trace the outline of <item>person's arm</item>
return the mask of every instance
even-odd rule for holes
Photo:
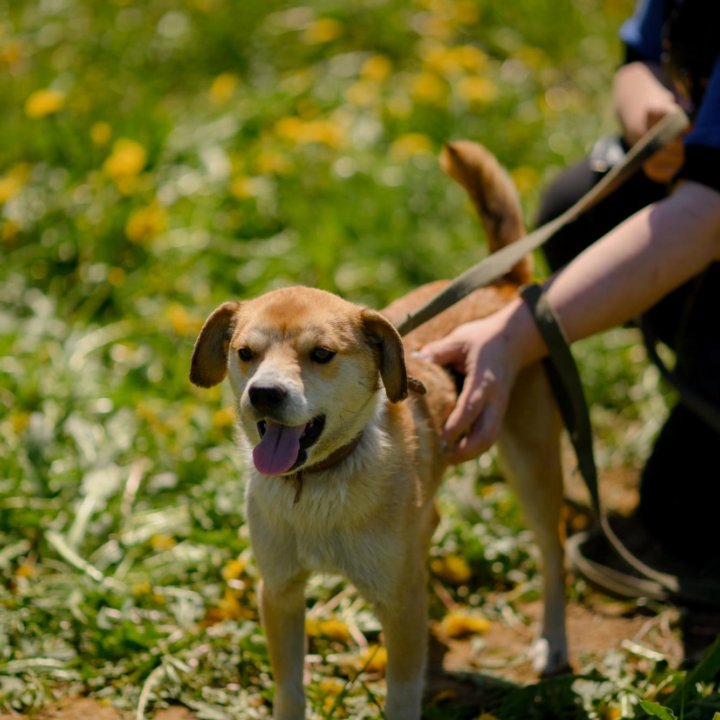
[[[570,342],[623,323],[642,313],[670,291],[701,271],[714,260],[720,259],[720,192],[695,182],[687,182],[680,186],[672,196],[640,211],[594,244],[556,275],[548,284],[547,295]],[[421,352],[438,363],[455,366],[467,376],[463,390],[446,424],[445,435],[452,461],[459,462],[472,458],[490,447],[497,438],[515,377],[521,368],[545,356],[546,348],[524,303],[518,298],[492,316],[459,327],[444,339],[428,344]]]

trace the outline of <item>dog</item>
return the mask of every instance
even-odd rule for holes
[[[274,720],[304,719],[305,583],[312,572],[338,573],[349,579],[373,606],[381,623],[387,654],[385,717],[391,720],[419,720],[421,713],[427,636],[426,563],[431,537],[438,521],[434,497],[448,464],[440,433],[458,395],[458,378],[412,352],[464,322],[490,314],[506,304],[531,277],[530,258],[524,258],[501,280],[476,292],[401,339],[394,325],[438,292],[446,284],[440,281],[418,288],[380,312],[347,301],[322,290],[304,287],[281,288],[251,300],[226,302],[211,313],[200,331],[192,354],[190,380],[199,387],[213,387],[228,377],[235,397],[240,442],[246,456],[249,475],[246,498],[251,543],[261,578],[260,609],[275,682]],[[559,415],[540,364],[523,370],[514,388],[498,443],[499,455],[506,474],[519,495],[528,525],[533,529],[543,560],[544,616],[530,655],[538,672],[549,675],[565,669],[568,659],[565,623],[563,538],[561,518],[562,482]],[[492,154],[479,144],[461,141],[446,145],[440,158],[444,171],[468,191],[485,227],[491,252],[511,242],[525,233],[515,187]]]

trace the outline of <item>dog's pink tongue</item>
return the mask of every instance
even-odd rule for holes
[[[304,426],[286,426],[267,420],[266,425],[266,430],[260,442],[253,450],[253,459],[256,469],[261,473],[267,475],[277,475],[287,472],[296,463],[300,450],[300,438],[304,430]]]

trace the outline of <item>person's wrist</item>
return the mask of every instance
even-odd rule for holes
[[[515,372],[545,356],[547,352],[547,348],[529,308],[522,298],[518,297],[500,312],[505,314],[504,323],[503,337],[508,347],[507,355],[513,363]]]

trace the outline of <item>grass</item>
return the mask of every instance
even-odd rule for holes
[[[35,3],[0,0],[0,137],[0,403],[0,708],[32,713],[56,697],[78,693],[107,700],[140,716],[165,702],[181,702],[205,719],[267,717],[272,688],[254,592],[256,577],[243,516],[243,472],[233,447],[228,391],[197,392],[186,380],[193,338],[206,314],[221,301],[290,283],[312,284],[378,308],[420,282],[457,274],[485,252],[464,196],[439,171],[435,157],[445,139],[467,137],[484,141],[511,170],[530,217],[543,184],[613,124],[606,103],[611,73],[620,56],[616,33],[630,0],[485,0],[396,0],[347,2],[323,0],[302,7],[271,0],[145,0],[45,0]],[[515,504],[489,456],[456,472],[443,494],[444,516],[432,557],[434,581],[453,602],[496,621],[501,615],[503,592],[519,598],[538,594],[536,555]],[[372,654],[379,630],[371,612],[335,578],[319,578],[309,588],[313,669],[307,695],[316,718],[376,718],[382,695],[382,652]],[[643,668],[589,667],[587,676],[491,691],[488,712],[503,720],[546,716],[591,717],[644,716],[638,700],[681,708],[668,688],[684,687],[682,717],[704,717],[717,698],[711,674],[697,681],[659,661]],[[656,376],[643,365],[632,331],[619,331],[579,347],[604,465],[634,465],[644,456],[664,407]],[[439,699],[426,707],[427,718],[470,717]],[[439,619],[447,609],[435,599],[432,614]]]

